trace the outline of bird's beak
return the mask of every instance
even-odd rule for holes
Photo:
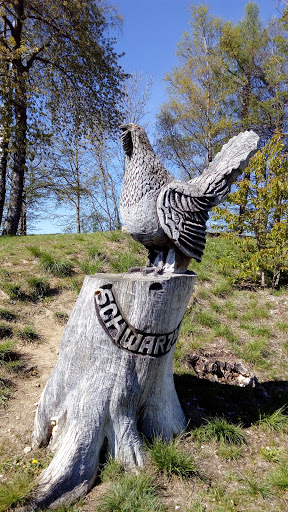
[[[129,124],[123,124],[119,126],[121,127],[120,128],[123,132],[129,130],[130,126]]]

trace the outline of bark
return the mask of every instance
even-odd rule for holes
[[[3,215],[3,211],[5,203],[6,191],[6,180],[7,170],[8,152],[9,142],[5,136],[4,134],[1,144],[0,170],[0,226],[1,224]]]
[[[87,493],[95,481],[98,470],[100,450],[105,451],[123,462],[126,467],[142,467],[146,458],[139,432],[150,438],[160,435],[167,441],[185,428],[186,421],[175,390],[172,370],[174,350],[181,322],[192,292],[196,278],[195,274],[146,276],[134,273],[125,275],[101,274],[86,277],[75,306],[64,332],[57,364],[42,394],[37,410],[33,435],[34,446],[48,445],[57,452],[46,470],[40,475],[31,503],[34,508],[53,507],[72,502]]]
[[[19,235],[27,236],[27,199],[26,192],[24,189],[23,195],[23,199],[22,203],[21,214],[19,224]]]
[[[27,114],[25,96],[24,94],[24,98],[19,99],[17,106],[15,107],[17,127],[16,125],[15,148],[10,196],[7,214],[5,220],[2,235],[16,235],[21,214],[22,206],[24,182],[24,173],[26,161],[26,147],[27,125]]]
[[[27,70],[18,54],[22,43],[23,22],[25,19],[25,4],[24,0],[17,0],[14,6],[16,16],[12,32],[13,38],[15,42],[16,57],[12,61],[12,68],[14,72],[16,81],[14,105],[16,122],[15,131],[13,173],[12,171],[11,188],[8,209],[3,228],[2,235],[16,235],[21,214],[24,183],[24,173],[26,161],[27,118],[26,85],[24,75]]]

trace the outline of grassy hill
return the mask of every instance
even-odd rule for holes
[[[210,237],[202,264],[193,262],[190,267],[199,275],[198,284],[183,322],[174,358],[175,382],[179,397],[189,422],[187,432],[167,445],[158,439],[146,448],[150,453],[150,462],[145,472],[138,475],[124,473],[119,465],[111,460],[104,468],[96,486],[83,501],[67,510],[150,512],[160,511],[207,512],[288,510],[288,419],[285,412],[288,399],[288,290],[278,291],[238,288],[232,284],[230,271],[218,263],[230,245],[228,240]],[[130,267],[144,265],[147,252],[128,236],[120,232],[77,235],[51,235],[4,238],[0,239],[0,406],[1,428],[0,461],[0,512],[20,503],[30,489],[36,476],[48,462],[51,455],[42,449],[34,453],[30,446],[35,410],[41,392],[55,364],[63,329],[75,302],[85,275],[98,272],[126,272]]]

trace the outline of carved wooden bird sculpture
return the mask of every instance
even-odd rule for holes
[[[233,183],[258,149],[259,139],[258,135],[252,131],[243,132],[231,139],[222,149],[201,175],[188,182],[183,182],[176,179],[167,171],[157,157],[150,143],[145,130],[138,125],[133,123],[121,125],[122,134],[121,141],[126,157],[126,165],[120,202],[121,215],[124,225],[133,238],[148,248],[149,252],[147,267],[162,272],[170,272],[181,273],[186,272],[191,257],[200,262],[204,250],[206,239],[206,224],[210,209],[225,200]]]

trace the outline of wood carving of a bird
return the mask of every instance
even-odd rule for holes
[[[229,140],[202,174],[188,182],[184,182],[176,179],[167,171],[157,157],[150,143],[145,130],[135,123],[121,125],[122,134],[121,141],[126,157],[126,165],[120,201],[120,209],[123,222],[127,230],[133,238],[148,248],[149,254],[147,264],[147,271],[155,269],[160,273],[165,272],[182,273],[186,272],[191,258],[200,261],[205,247],[206,237],[206,224],[209,212],[212,208],[226,199],[232,184],[248,164],[250,159],[258,149],[259,139],[258,135],[252,131],[243,132]]]

